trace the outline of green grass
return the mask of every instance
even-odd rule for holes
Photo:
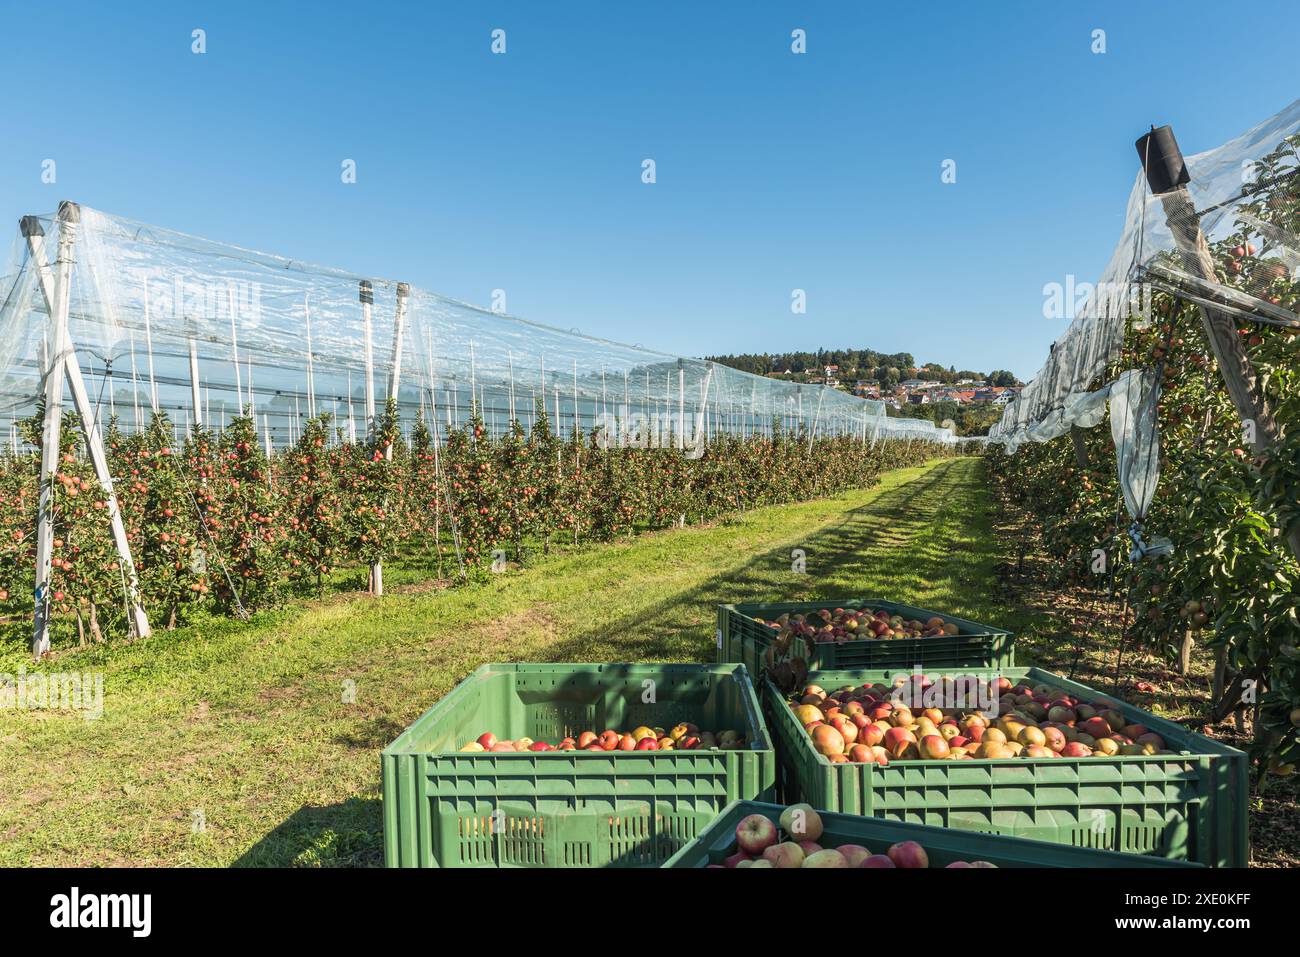
[[[104,673],[104,716],[91,722],[71,712],[0,710],[0,864],[373,865],[383,862],[378,754],[402,729],[475,667],[490,661],[712,661],[715,607],[719,602],[875,595],[933,608],[1018,631],[1031,622],[995,602],[992,508],[976,459],[966,457],[889,473],[877,488],[830,499],[754,511],[718,525],[645,535],[622,543],[550,557],[534,566],[451,591],[409,584],[378,600],[350,593],[248,622],[206,621],[143,642],[111,644],[63,654],[46,669]],[[794,547],[807,551],[807,575],[790,570]],[[195,833],[195,812],[202,812],[205,828]],[[355,701],[345,701],[345,687],[355,687]],[[0,671],[17,667],[10,653]]]

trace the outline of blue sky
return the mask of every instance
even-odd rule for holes
[[[0,72],[8,99],[0,123],[0,219],[53,209],[62,198],[210,238],[413,283],[479,304],[504,288],[513,314],[686,355],[848,346],[912,352],[919,360],[1032,375],[1064,325],[1041,317],[1044,282],[1095,279],[1117,241],[1127,192],[1137,170],[1133,140],[1152,123],[1171,123],[1187,153],[1214,147],[1300,96],[1293,4],[1258,2],[1244,8],[1197,2],[712,3],[599,4],[399,3],[389,5],[237,3],[39,4],[6,0],[0,8]],[[807,315],[790,314],[792,289],[807,290]],[[342,160],[357,161],[357,184],[340,183]],[[492,29],[506,30],[507,54],[491,54]],[[807,31],[807,54],[790,52],[793,29]],[[57,160],[57,184],[41,183],[41,163]],[[655,159],[657,183],[641,183],[642,159]],[[207,53],[191,53],[193,29],[207,31]],[[1091,53],[1091,31],[1105,29],[1107,53]],[[957,161],[957,183],[940,182],[943,160]]]

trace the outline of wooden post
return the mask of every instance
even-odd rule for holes
[[[1090,462],[1083,436],[1083,430],[1076,426],[1071,426],[1071,435],[1077,462],[1080,468],[1086,469],[1090,468]]]
[[[1169,127],[1154,128],[1136,142],[1151,192],[1160,197],[1166,220],[1185,269],[1191,274],[1208,283],[1217,284],[1212,256],[1186,185],[1190,179]],[[1258,388],[1256,375],[1238,335],[1236,324],[1229,313],[1198,303],[1203,326],[1228,393],[1242,422],[1254,422],[1253,450],[1258,455],[1273,448],[1280,440],[1279,430],[1266,398]],[[1292,553],[1300,560],[1300,527],[1287,538]]]
[[[1191,655],[1194,644],[1194,633],[1190,627],[1185,630],[1180,649],[1177,667],[1179,675],[1185,675],[1189,674],[1191,665]]]
[[[96,477],[104,490],[113,538],[122,564],[132,627],[137,637],[148,637],[152,631],[139,597],[138,580],[115,493],[102,438],[81,371],[68,337],[67,325],[76,230],[81,218],[78,206],[67,201],[59,206],[60,234],[58,258],[51,276],[42,230],[35,217],[24,217],[22,226],[52,322],[51,339],[54,346],[46,381],[46,418],[43,438],[40,501],[38,517],[35,610],[32,649],[37,659],[49,649],[49,587],[52,568],[52,487],[57,471],[61,429],[63,381],[66,376],[82,426]]]

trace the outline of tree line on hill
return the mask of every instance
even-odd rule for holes
[[[946,368],[937,363],[927,363],[918,367],[912,354],[904,352],[887,354],[868,349],[819,349],[815,352],[803,351],[706,356],[706,360],[757,375],[788,375],[789,381],[804,382],[823,377],[827,366],[838,366],[838,380],[847,385],[859,380],[875,381],[883,390],[891,390],[907,379],[916,378],[954,385],[961,380],[983,381],[992,386],[1013,386],[1022,384],[1009,370],[997,370],[987,373],[971,370],[959,370],[952,366]]]
[[[886,414],[896,417],[926,419],[940,426],[951,420],[956,436],[987,435],[989,428],[1002,417],[1003,407],[990,403],[962,404],[949,400],[937,402],[922,404],[903,404],[897,409],[887,405]]]

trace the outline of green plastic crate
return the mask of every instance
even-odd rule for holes
[[[772,643],[772,629],[753,619],[773,620],[783,614],[806,613],[833,608],[885,610],[909,619],[925,620],[937,615],[959,626],[959,635],[904,639],[858,639],[842,642],[806,643],[808,668],[818,670],[896,669],[917,666],[928,669],[1008,668],[1014,666],[1014,635],[1009,632],[943,613],[878,599],[840,599],[804,602],[726,604],[719,606],[717,633],[718,661],[743,662],[757,680],[763,675],[762,655]]]
[[[1063,844],[1198,861],[1211,866],[1238,867],[1248,864],[1247,803],[1247,755],[1054,673],[1032,668],[962,671],[986,679],[1001,674],[1013,681],[1048,684],[1089,701],[1101,701],[1161,735],[1175,755],[1150,755],[1107,758],[990,759],[963,761],[895,761],[884,767],[872,764],[833,764],[817,753],[775,685],[763,679],[764,702],[780,760],[780,793],[787,802],[802,800],[820,808],[893,820],[1032,838]],[[811,672],[807,681],[832,689],[848,684],[890,683],[893,675],[911,671]]]
[[[739,665],[545,664],[491,664],[480,667],[410,726],[381,755],[386,863],[390,866],[453,867],[498,866],[531,867],[657,866],[690,840],[731,800],[773,797],[777,761],[748,671]],[[459,748],[488,730],[504,739],[532,738],[552,742],[582,730],[629,729],[689,720],[707,730],[738,730],[747,735],[746,749],[655,752],[585,752],[464,753]]]
[[[824,828],[819,844],[830,849],[845,844],[858,844],[881,854],[896,842],[914,839],[925,848],[932,868],[941,868],[955,861],[986,861],[1000,868],[1044,867],[1067,868],[1098,868],[1203,867],[1199,863],[1070,846],[997,834],[987,834],[831,812],[819,812]],[[743,818],[757,812],[778,824],[785,806],[761,802],[741,801],[729,805],[700,835],[663,864],[664,868],[701,868],[721,863],[735,851],[735,829]]]

